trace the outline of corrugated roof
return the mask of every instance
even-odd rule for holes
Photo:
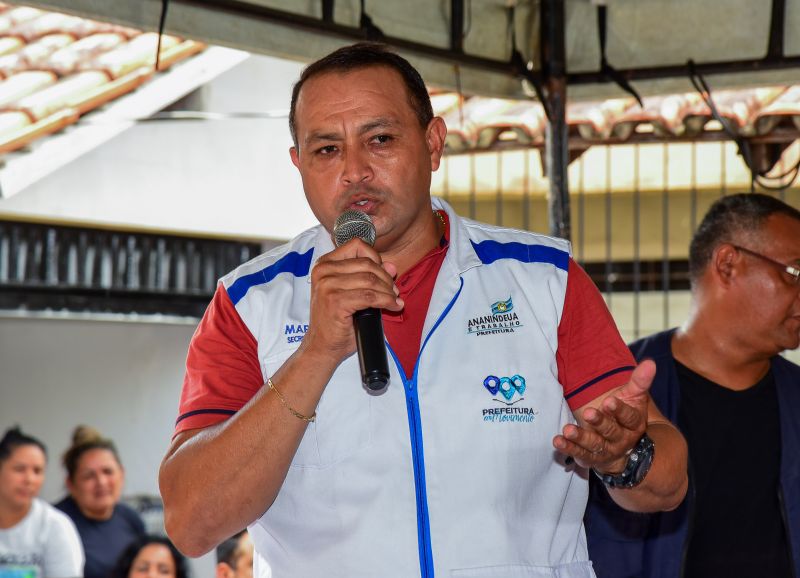
[[[158,40],[157,34],[69,15],[0,2],[0,154],[12,152],[43,136],[60,130],[76,122],[80,116],[132,91],[153,78]],[[161,41],[159,71],[166,70],[175,63],[204,50],[205,44],[164,34]]]

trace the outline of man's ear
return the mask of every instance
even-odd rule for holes
[[[291,146],[289,151],[290,153],[290,157],[293,164],[298,170],[300,169],[299,162],[299,153],[297,147],[293,146]]]
[[[216,565],[216,569],[215,578],[234,578],[235,574],[234,570],[225,562],[221,562]]]
[[[444,121],[441,117],[434,117],[429,123],[426,132],[426,139],[430,155],[431,163],[431,170],[434,171],[438,170],[442,156],[444,152],[444,148],[447,131],[446,125]]]
[[[726,243],[717,247],[712,254],[711,265],[713,269],[714,275],[723,285],[728,285],[734,279],[740,259],[740,254],[733,245]]]

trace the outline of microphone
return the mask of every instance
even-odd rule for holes
[[[375,307],[356,311],[353,318],[362,383],[368,390],[376,392],[381,390],[389,384],[389,371],[382,324],[381,311]],[[363,212],[354,210],[347,210],[336,219],[333,229],[334,244],[339,247],[356,237],[373,247],[376,236],[376,230],[369,215]]]

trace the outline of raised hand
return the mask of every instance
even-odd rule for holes
[[[563,426],[562,434],[554,437],[553,446],[562,453],[572,457],[581,466],[594,469],[602,473],[619,473],[624,470],[628,455],[645,431],[648,421],[648,414],[650,402],[649,389],[655,374],[655,364],[650,360],[645,360],[634,370],[628,383],[591,402],[575,412],[579,424]]]

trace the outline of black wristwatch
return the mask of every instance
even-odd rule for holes
[[[603,474],[595,470],[595,474],[599,477],[606,486],[611,489],[628,488],[633,488],[642,482],[649,471],[653,461],[655,449],[655,445],[652,439],[645,432],[630,453],[624,471],[618,474]]]

